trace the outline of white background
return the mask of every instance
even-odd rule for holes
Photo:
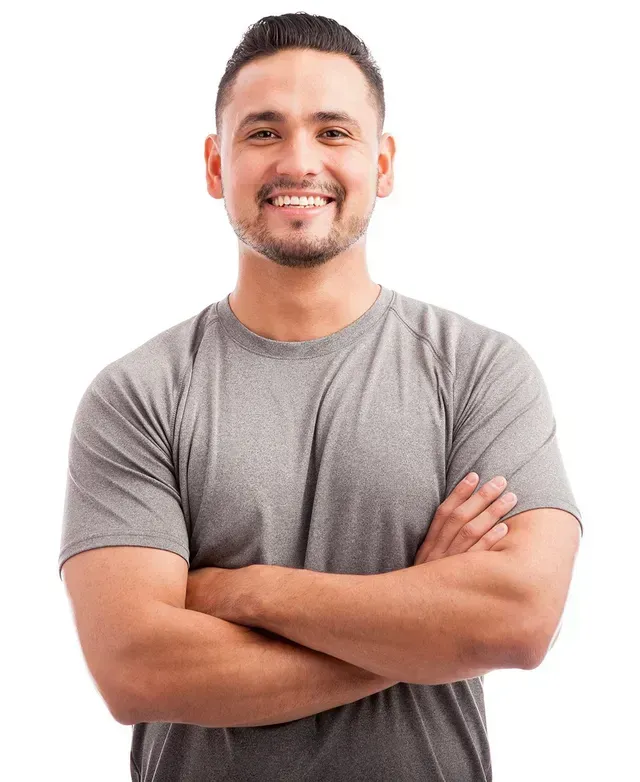
[[[238,245],[221,202],[210,198],[205,189],[204,138],[214,131],[215,94],[227,60],[247,27],[264,15],[300,10],[332,16],[366,41],[383,74],[387,104],[385,131],[396,137],[395,188],[391,197],[378,200],[367,237],[370,278],[404,294],[453,310],[514,337],[529,351],[542,371],[552,399],[561,451],[585,528],[559,640],[539,669],[496,671],[485,679],[488,727],[496,782],[629,779],[637,765],[638,649],[631,639],[637,624],[638,501],[634,494],[638,450],[637,323],[640,185],[639,52],[640,27],[633,2],[475,2],[363,4],[168,3],[16,2],[0,19],[2,137],[0,147],[4,449],[4,610],[3,763],[9,779],[128,780],[131,728],[113,721],[85,666],[64,587],[57,573],[68,442],[73,414],[86,385],[103,366],[226,295],[236,284]]]

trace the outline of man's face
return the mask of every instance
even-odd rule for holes
[[[359,68],[346,56],[308,50],[287,50],[248,64],[239,71],[233,90],[233,99],[224,112],[220,138],[214,135],[207,138],[205,150],[208,167],[207,177],[210,195],[225,198],[225,208],[235,233],[245,245],[282,266],[295,267],[314,267],[322,264],[346,250],[364,236],[378,195],[385,196],[391,191],[390,176],[383,191],[379,193],[379,157],[381,149],[377,135],[377,114],[368,99],[368,85]],[[324,194],[333,200],[325,206],[315,206],[297,214],[284,207],[271,205],[267,200],[277,192],[292,191]],[[283,117],[259,118],[243,126],[248,113],[277,112]],[[355,124],[344,118],[312,118],[319,111],[343,113],[354,119]],[[394,146],[391,140],[380,142],[387,150]],[[217,182],[211,179],[211,172],[220,174]]]

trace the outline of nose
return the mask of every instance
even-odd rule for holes
[[[278,147],[278,160],[276,166],[277,175],[287,176],[294,182],[309,177],[316,177],[322,169],[322,146],[314,139],[310,139],[306,133],[300,133],[291,137]]]

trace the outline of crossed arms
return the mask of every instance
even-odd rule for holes
[[[468,552],[389,573],[361,576],[334,574],[257,564],[238,570],[204,569],[199,589],[203,597],[197,611],[156,604],[147,635],[141,634],[120,666],[135,672],[126,710],[119,712],[122,724],[156,721],[182,722],[213,727],[270,725],[306,716],[365,697],[401,681],[434,685],[478,676],[500,668],[534,668],[540,661],[539,625],[509,556],[495,552]],[[225,574],[230,577],[228,591],[235,599],[221,600]],[[260,628],[282,637],[268,638],[251,627]],[[212,571],[209,585],[206,571]]]

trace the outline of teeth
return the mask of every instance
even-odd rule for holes
[[[323,206],[330,202],[329,200],[321,197],[303,197],[285,195],[272,198],[270,201],[273,205],[280,206],[290,205],[294,206],[311,208],[319,206]]]

